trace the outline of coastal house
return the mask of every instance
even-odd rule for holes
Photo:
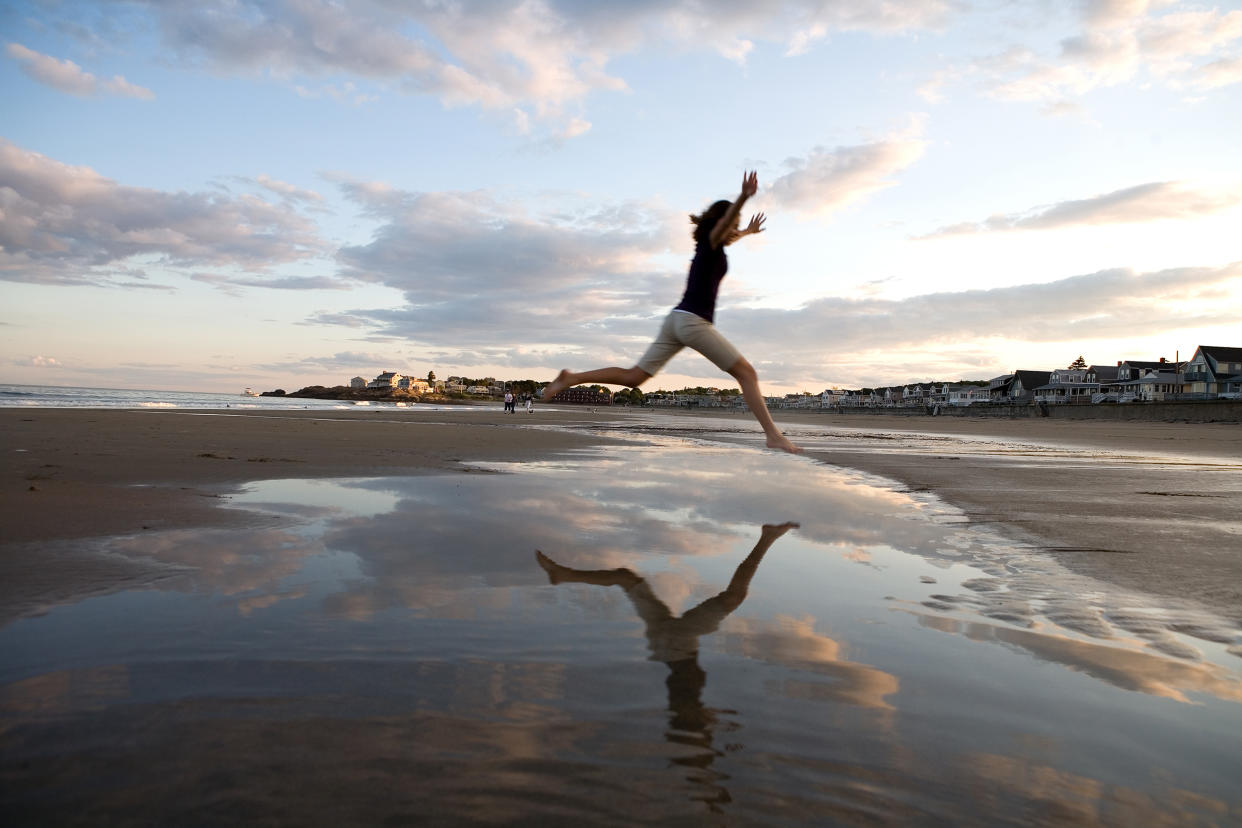
[[[1051,372],[1024,370],[1019,370],[1014,373],[1009,389],[1008,398],[1010,402],[1021,404],[1034,402],[1035,397],[1035,390],[1049,383]]]
[[[960,384],[947,387],[947,404],[958,407],[967,406],[979,401],[990,399],[990,395],[987,388],[970,384]]]
[[[364,377],[356,376],[350,379],[350,388],[354,390],[361,390],[367,388],[368,382]]]
[[[1170,400],[1179,398],[1182,390],[1181,373],[1173,363],[1167,363],[1164,371],[1157,368],[1142,369],[1134,378],[1116,383],[1118,390],[1117,401],[1122,402],[1136,400],[1149,402]]]
[[[904,401],[904,389],[901,387],[890,387],[882,389],[882,405],[885,407],[896,407],[902,405]]]
[[[820,393],[820,408],[834,408],[839,406],[841,398],[845,393],[839,389],[826,389]]]
[[[949,401],[950,387],[949,383],[931,383],[926,394],[926,403],[933,405],[947,405]]]
[[[430,384],[425,380],[412,377],[402,376],[397,383],[397,388],[419,394],[428,393],[430,390]]]
[[[904,405],[909,406],[922,406],[930,404],[933,390],[933,385],[929,383],[906,385],[902,390],[902,400]]]
[[[608,390],[597,391],[585,386],[577,386],[563,390],[552,398],[549,402],[588,405],[612,405],[612,395]]]
[[[1185,392],[1198,397],[1209,398],[1224,395],[1242,395],[1242,347],[1205,346],[1200,345],[1186,365],[1183,377]]]
[[[385,371],[379,375],[367,385],[367,389],[391,389],[396,387],[402,376],[394,372],[389,372]]]
[[[987,388],[988,399],[993,402],[1003,402],[1008,400],[1013,383],[1016,375],[1011,373],[990,379]]]
[[[1099,384],[1095,379],[1090,366],[1081,368],[1065,368],[1052,371],[1046,384],[1035,389],[1034,399],[1037,403],[1060,404],[1081,404],[1090,403],[1094,394],[1099,391]]]

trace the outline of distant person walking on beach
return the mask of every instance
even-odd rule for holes
[[[757,172],[744,173],[740,195],[735,201],[719,200],[701,214],[691,218],[696,246],[682,300],[666,317],[654,342],[633,368],[610,367],[575,373],[563,369],[544,390],[542,399],[550,399],[564,389],[583,383],[612,384],[635,388],[656,374],[683,347],[691,347],[738,381],[746,404],[765,432],[767,447],[793,453],[802,452],[775,425],[766,406],[755,369],[712,324],[719,285],[728,269],[725,247],[748,235],[762,233],[765,218],[762,212],[753,216],[745,229],[740,229],[739,216],[743,204],[757,192]]]
[[[506,391],[504,398],[504,409],[506,413],[515,413],[515,407],[514,396],[511,391]]]

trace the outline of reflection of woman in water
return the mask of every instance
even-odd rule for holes
[[[711,782],[710,766],[720,751],[711,745],[718,712],[705,706],[701,699],[707,673],[698,665],[699,638],[716,631],[723,619],[737,608],[747,596],[749,584],[768,549],[780,537],[799,524],[788,523],[763,525],[760,539],[745,560],[739,565],[725,590],[675,618],[667,605],[656,596],[643,578],[627,568],[603,570],[579,570],[557,564],[538,550],[535,556],[552,584],[572,582],[621,587],[644,623],[652,660],[664,662],[670,671],[667,681],[671,731],[665,736],[669,741],[701,748],[702,753],[673,760],[676,764],[698,768],[708,777],[690,780],[711,786],[715,795],[705,800],[714,810],[716,804],[730,801],[727,790]]]
[[[742,355],[712,324],[718,288],[728,268],[725,247],[748,235],[763,232],[763,213],[753,215],[745,230],[740,227],[739,220],[742,204],[757,192],[757,172],[744,175],[740,195],[732,202],[725,200],[717,201],[701,214],[691,218],[696,246],[682,300],[665,319],[656,339],[632,368],[610,367],[578,373],[562,370],[543,392],[543,399],[550,399],[564,389],[581,383],[599,383],[637,387],[655,374],[684,347],[691,347],[738,381],[746,404],[765,432],[767,447],[798,454],[801,450],[785,437],[773,422],[761,392],[756,371]]]

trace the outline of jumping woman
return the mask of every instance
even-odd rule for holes
[[[656,374],[683,346],[692,348],[738,381],[745,402],[765,433],[767,447],[793,453],[802,452],[775,425],[764,401],[755,369],[713,325],[714,310],[719,285],[728,269],[725,247],[746,236],[763,232],[764,214],[753,215],[745,229],[740,229],[739,218],[743,204],[757,192],[757,172],[744,174],[740,195],[735,201],[717,200],[702,214],[691,217],[696,247],[682,300],[666,317],[655,340],[633,368],[611,367],[575,373],[563,369],[543,391],[543,399],[548,400],[566,388],[585,383],[612,384],[635,388]]]

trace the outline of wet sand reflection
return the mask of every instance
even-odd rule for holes
[[[1122,689],[1185,702],[1191,701],[1187,693],[1201,694],[1232,702],[1242,702],[1242,678],[1213,663],[1191,661],[1110,645],[1093,643],[1050,632],[1021,629],[915,612],[920,624],[931,629],[961,635],[972,641],[990,641],[1020,648],[1041,660],[1062,665]]]

